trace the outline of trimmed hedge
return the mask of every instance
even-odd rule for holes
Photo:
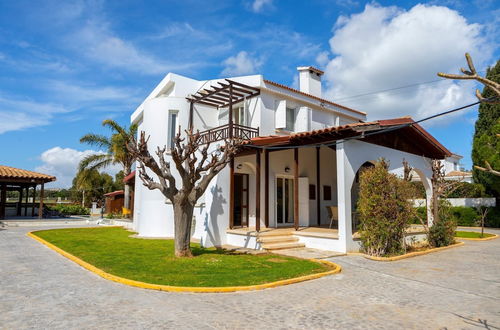
[[[90,213],[89,209],[86,208],[76,204],[59,204],[55,205],[45,206],[50,210],[54,210],[66,215],[89,215]]]
[[[452,216],[455,220],[458,226],[480,226],[481,216],[477,209],[472,207],[457,206],[455,207],[451,207],[450,210]],[[500,207],[497,206],[493,208],[489,208],[485,221],[485,227],[500,228]],[[422,219],[426,219],[426,207],[418,207],[416,209],[417,213]],[[411,220],[413,224],[421,224],[417,217]]]

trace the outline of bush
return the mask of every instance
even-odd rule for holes
[[[438,205],[439,203],[439,220],[434,219],[434,223],[429,229],[428,242],[431,247],[439,247],[451,245],[455,242],[454,238],[456,229],[456,220],[452,215],[450,203],[444,199],[440,199]]]
[[[65,215],[89,215],[90,213],[89,209],[86,208],[76,204],[56,204],[58,205],[47,206],[48,209],[57,211]]]
[[[485,221],[485,227],[500,228],[500,205],[496,204],[498,205],[497,206],[493,208],[489,208]],[[497,204],[498,202],[499,201],[497,198]]]
[[[451,207],[450,209],[452,217],[454,218],[458,226],[475,226],[477,225],[480,218],[479,214],[478,214],[477,210],[471,207],[458,206],[456,207]]]
[[[447,194],[446,198],[474,198],[489,197],[486,193],[485,188],[482,184],[471,183],[465,182],[459,182],[451,193]]]
[[[409,220],[413,218],[415,211],[410,200],[413,194],[413,189],[408,182],[400,179],[395,175],[388,172],[388,164],[382,159],[373,167],[367,169],[360,173],[360,188],[357,209],[359,213],[360,223],[360,228],[359,232],[363,250],[370,255],[380,256],[400,254],[405,252],[405,232],[409,225]]]

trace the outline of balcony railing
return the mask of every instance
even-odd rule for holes
[[[202,144],[205,144],[227,139],[249,140],[255,137],[259,136],[259,128],[255,128],[236,124],[232,124],[232,137],[231,134],[230,124],[226,124],[221,126],[204,131],[200,132],[200,136]]]

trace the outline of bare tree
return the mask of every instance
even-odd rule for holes
[[[476,96],[480,101],[485,103],[496,104],[500,103],[500,84],[496,82],[486,78],[478,75],[473,63],[472,59],[469,53],[466,53],[465,55],[469,69],[460,68],[463,75],[451,74],[444,73],[440,72],[437,75],[441,77],[449,79],[468,80],[475,80],[488,87],[498,96],[492,99],[483,97],[478,89],[476,89]]]
[[[492,80],[485,77],[480,76],[477,72],[474,65],[471,57],[469,53],[466,53],[465,55],[469,69],[460,68],[463,75],[441,73],[436,74],[441,77],[449,79],[468,80],[475,80],[487,87],[490,88],[493,93],[497,96],[493,98],[487,98],[483,97],[480,91],[476,88],[476,96],[480,102],[484,103],[495,104],[500,104],[500,84]],[[489,162],[485,160],[485,167],[475,165],[474,167],[479,170],[498,176],[500,176],[500,171],[493,169],[489,163]],[[496,134],[497,138],[500,137],[500,134]]]
[[[481,220],[481,237],[484,237],[484,225],[485,221],[488,211],[488,207],[482,206],[479,209]]]
[[[210,144],[203,144],[199,132],[193,133],[192,129],[186,131],[186,138],[181,138],[180,128],[173,141],[173,145],[170,150],[171,158],[181,179],[181,187],[177,188],[176,179],[172,173],[170,163],[166,158],[166,146],[162,148],[158,147],[156,151],[157,161],[150,153],[147,145],[149,138],[145,138],[145,134],[142,130],[138,143],[133,139],[128,145],[128,149],[137,159],[139,163],[139,176],[145,186],[152,190],[157,189],[173,204],[174,216],[175,246],[175,255],[179,257],[188,257],[193,256],[190,249],[191,227],[195,204],[204,193],[212,179],[231,161],[241,145],[241,140],[226,140],[224,145],[219,148],[215,152],[209,153]],[[147,172],[146,168],[155,174],[156,178],[151,177]]]
[[[403,159],[403,180],[408,182],[412,181],[413,177],[413,172],[412,174],[413,169],[414,168],[410,166],[408,161],[405,159]]]

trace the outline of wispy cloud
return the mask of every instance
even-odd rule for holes
[[[55,114],[67,112],[68,110],[60,105],[49,103],[38,102],[31,100],[0,96],[0,134],[10,131],[14,131],[48,124]]]
[[[251,10],[254,12],[258,13],[264,10],[264,8],[272,6],[273,0],[254,0],[251,5]]]

